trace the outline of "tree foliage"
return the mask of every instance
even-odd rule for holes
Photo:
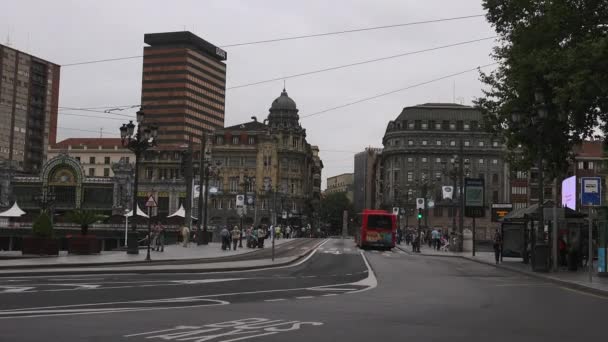
[[[50,216],[46,212],[42,212],[35,220],[33,223],[32,229],[34,236],[39,237],[45,238],[49,238],[53,236],[53,228]]]
[[[352,205],[346,195],[346,193],[340,192],[327,194],[321,201],[320,208],[321,221],[331,225],[332,229],[337,230],[341,229],[344,210],[347,210],[349,214],[349,218],[352,217],[354,211]]]
[[[487,13],[486,18],[499,34],[499,45],[494,48],[493,56],[498,63],[497,69],[490,73],[481,73],[481,81],[487,85],[483,97],[476,100],[476,105],[482,112],[487,129],[505,138],[508,149],[517,153],[517,159],[512,157],[515,167],[528,168],[542,155],[545,162],[545,170],[557,174],[563,172],[568,164],[572,145],[593,135],[595,129],[601,129],[605,133],[608,129],[608,0],[483,0],[483,6]],[[531,120],[541,105],[535,98],[535,91],[543,95],[547,116],[545,120]],[[513,112],[520,112],[524,118],[517,124],[512,121]]]
[[[68,213],[67,217],[67,221],[79,224],[81,227],[81,231],[82,235],[86,235],[88,231],[88,226],[99,221],[103,220],[107,218],[107,216],[99,214],[93,211],[87,210],[78,209]]]

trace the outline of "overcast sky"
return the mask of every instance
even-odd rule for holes
[[[218,46],[251,41],[479,14],[483,14],[480,0],[330,0],[261,0],[133,1],[52,1],[4,0],[0,14],[0,39],[3,45],[9,40],[12,47],[61,65],[84,61],[142,55],[144,33],[188,30]],[[346,34],[325,37],[228,48],[228,87],[303,72],[492,36],[494,32],[484,17]],[[489,40],[475,43],[287,80],[287,92],[296,102],[302,116],[378,94],[423,82],[493,62],[489,55],[495,42]],[[387,122],[397,117],[403,107],[429,102],[453,102],[455,88],[456,102],[468,104],[482,92],[476,71],[304,119],[300,122],[307,130],[309,143],[319,146],[324,164],[323,178],[353,171],[353,153],[370,146],[380,147]],[[99,107],[140,103],[142,60],[138,58],[104,63],[62,67],[59,105],[63,107]],[[266,117],[271,103],[281,93],[283,81],[226,91],[226,126],[246,121],[254,114],[261,120]],[[75,128],[98,132],[103,127],[104,137],[117,136],[121,120],[59,115],[59,138],[96,136],[100,133],[69,130]],[[105,115],[86,112],[60,110],[60,113],[76,113],[86,115]],[[134,109],[121,113],[134,113]]]

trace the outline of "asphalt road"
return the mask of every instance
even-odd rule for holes
[[[604,324],[608,313],[608,298],[575,291],[488,266],[460,259],[410,255],[396,250],[384,252],[370,251],[361,254],[350,241],[329,240],[308,259],[295,266],[256,271],[204,274],[89,275],[68,277],[0,278],[0,341],[291,341],[470,341],[579,341],[606,338]],[[18,288],[31,287],[20,292],[11,292],[9,287]]]

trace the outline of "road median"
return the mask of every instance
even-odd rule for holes
[[[249,259],[232,261],[222,261],[221,258],[217,258],[213,261],[205,260],[202,262],[195,260],[181,260],[177,263],[169,263],[165,261],[157,263],[138,263],[115,265],[106,265],[106,264],[91,266],[69,267],[48,267],[34,268],[4,269],[0,275],[0,277],[66,275],[99,274],[118,274],[137,273],[141,274],[160,273],[199,273],[222,272],[243,271],[290,266],[297,263],[313,253],[326,240],[316,239],[307,239],[306,243],[301,243],[302,247],[298,248],[288,249],[284,248],[282,254],[276,257],[274,261],[270,258]],[[260,251],[270,250],[270,248],[265,248]],[[290,247],[287,243],[284,247]],[[246,253],[240,255],[246,257]]]

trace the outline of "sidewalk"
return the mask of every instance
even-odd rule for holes
[[[31,257],[17,258],[21,251],[11,252],[0,252],[0,257],[4,257],[17,256],[13,259],[0,260],[0,269],[26,268],[39,267],[64,267],[87,266],[112,265],[146,263],[150,263],[145,261],[147,249],[140,249],[138,255],[127,254],[126,251],[104,251],[100,254],[88,255],[68,255],[66,251],[62,251],[58,257]],[[173,244],[165,246],[164,252],[159,252],[151,251],[151,258],[153,262],[184,261],[190,260],[194,261],[202,259],[220,259],[227,256],[239,255],[256,252],[261,249],[239,248],[235,251],[231,250],[222,251],[220,243],[210,243],[207,245],[198,246],[192,243],[186,248],[179,244]],[[275,246],[279,246],[286,243],[298,241],[298,239],[281,239],[275,241]],[[271,245],[267,242],[264,247],[268,248]]]
[[[608,295],[608,278],[604,277],[598,277],[596,273],[593,274],[592,284],[589,282],[587,269],[581,270],[574,272],[563,270],[564,271],[546,273],[540,272],[533,272],[530,265],[523,264],[521,258],[504,258],[502,262],[496,265],[493,252],[477,252],[474,258],[471,252],[461,252],[463,253],[438,251],[425,246],[421,246],[421,253],[415,253],[424,256],[451,257],[457,257],[524,274],[530,276],[548,281],[567,287],[594,293],[605,296]],[[415,254],[411,252],[411,247],[403,244],[396,247],[410,254]]]

